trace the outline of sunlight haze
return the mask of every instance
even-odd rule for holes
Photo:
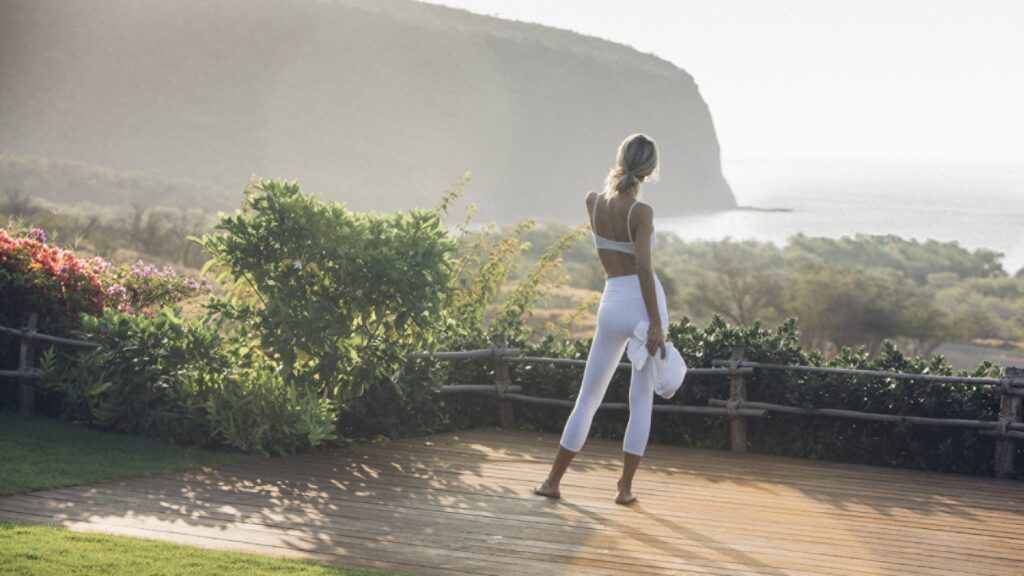
[[[607,0],[447,0],[437,3],[489,15],[568,29],[632,46],[668,60],[693,75],[713,114],[725,162],[776,157],[896,160],[948,160],[970,162],[1024,162],[1024,48],[1024,3],[1016,0],[950,1],[864,1],[856,2],[777,0],[769,2],[741,1],[646,0],[638,3]]]

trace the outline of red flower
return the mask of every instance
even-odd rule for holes
[[[14,238],[0,227],[0,263],[8,272],[20,279],[17,284],[21,293],[20,299],[25,306],[30,303],[41,308],[40,312],[49,316],[62,315],[72,325],[78,324],[79,312],[98,314],[102,311],[104,296],[99,279],[86,262],[76,257],[73,251],[47,245],[39,240],[46,237],[38,233],[31,237]]]

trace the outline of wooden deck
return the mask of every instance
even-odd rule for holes
[[[604,574],[926,575],[951,574],[1024,575],[1024,483],[651,445],[634,482],[640,501],[627,509],[611,502],[622,455],[620,442],[590,439],[564,480],[560,502],[532,495],[531,487],[545,475],[558,442],[557,435],[487,429],[405,439],[385,445],[358,445],[321,453],[31,493],[0,498],[0,518],[14,521],[56,523],[79,529],[164,539],[200,546],[251,551],[358,567],[380,567],[413,574],[507,574],[511,575]]]

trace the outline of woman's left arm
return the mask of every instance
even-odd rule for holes
[[[653,210],[649,205],[639,204],[634,210],[637,222],[637,227],[633,236],[636,256],[636,265],[641,291],[648,317],[649,324],[647,348],[652,356],[659,348],[663,359],[665,355],[664,331],[666,327],[662,326],[657,297],[652,259],[652,249],[650,241],[653,233]]]

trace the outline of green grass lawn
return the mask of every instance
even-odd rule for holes
[[[255,459],[259,457],[239,453],[212,451],[171,445],[157,440],[94,430],[44,417],[24,417],[8,412],[0,412],[0,495],[127,477],[153,474],[168,471]]]
[[[372,572],[320,565],[305,561],[275,558],[252,554],[204,549],[147,539],[92,533],[84,533],[51,526],[14,524],[0,521],[0,574],[44,576],[104,575],[183,575],[206,576],[232,574],[266,574],[304,576],[325,575],[342,576],[375,576],[398,575],[392,572]]]

